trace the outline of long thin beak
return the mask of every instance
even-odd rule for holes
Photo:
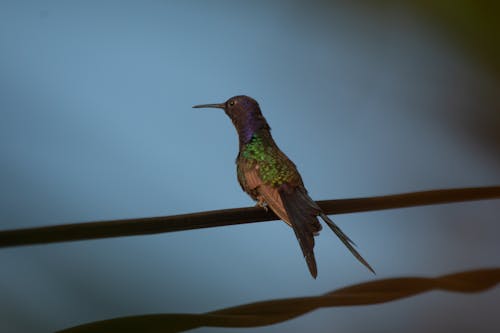
[[[224,109],[225,105],[224,103],[220,103],[218,104],[208,104],[196,105],[192,107],[194,108],[217,108]]]

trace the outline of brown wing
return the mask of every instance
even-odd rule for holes
[[[265,202],[267,205],[278,217],[291,226],[291,224],[285,209],[277,187],[263,183],[263,182],[259,174],[259,168],[257,164],[253,165],[254,166],[239,167],[239,179],[241,187],[255,200]]]
[[[251,197],[260,202],[265,202],[272,211],[285,222],[292,227],[297,238],[311,274],[315,279],[317,275],[317,269],[313,251],[314,245],[314,236],[322,229],[316,217],[320,211],[313,201],[309,198],[300,178],[300,176],[297,176],[293,185],[289,183],[284,183],[278,186],[264,183],[260,175],[258,163],[249,163],[239,156],[237,160],[237,169],[238,179],[243,190],[248,193]]]
[[[243,172],[245,179],[245,183],[248,189],[257,199],[266,202],[269,208],[292,228],[298,240],[305,259],[311,274],[315,279],[317,275],[317,268],[313,250],[314,248],[314,235],[318,233],[321,227],[316,217],[318,213],[314,201],[312,206],[310,200],[306,194],[299,187],[292,188],[286,184],[277,187],[263,183],[259,175],[258,167],[249,168]]]

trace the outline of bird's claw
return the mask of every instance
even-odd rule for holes
[[[261,207],[262,208],[267,212],[269,209],[267,205],[267,204],[263,198],[259,198],[257,203],[256,204],[257,207]]]

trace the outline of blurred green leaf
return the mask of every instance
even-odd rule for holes
[[[490,68],[498,77],[500,73],[500,2],[493,0],[413,0],[405,2],[410,8],[414,8],[428,18],[436,26],[447,33],[456,43],[462,47],[480,63]],[[383,1],[388,2],[400,5],[401,1]]]

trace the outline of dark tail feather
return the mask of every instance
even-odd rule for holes
[[[317,234],[322,227],[316,217],[316,210],[310,206],[308,202],[299,191],[293,191],[289,194],[288,191],[280,191],[280,195],[291,224],[298,240],[302,251],[310,272],[314,279],[317,277],[317,266],[313,250],[314,246],[314,234]]]
[[[372,267],[368,263],[358,252],[353,246],[356,246],[352,240],[330,219],[327,215],[321,212],[320,214],[321,217],[335,234],[337,235],[342,242],[359,261],[365,266],[374,274],[376,274]]]

